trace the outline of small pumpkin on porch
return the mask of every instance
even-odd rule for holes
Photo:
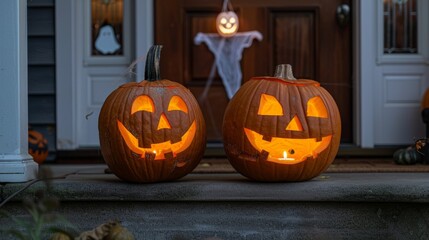
[[[47,139],[43,136],[43,134],[31,128],[29,128],[28,135],[29,151],[28,149],[29,153],[33,158],[33,160],[39,164],[43,163],[47,158],[49,153],[48,150],[48,143]]]
[[[184,176],[193,170],[199,162],[205,149],[205,122],[197,101],[190,91],[180,84],[166,79],[160,79],[159,65],[161,46],[152,46],[147,55],[145,74],[145,80],[138,82],[132,82],[124,84],[111,93],[104,102],[99,117],[99,135],[101,151],[106,163],[115,175],[124,180],[135,182],[157,182],[177,179]]]
[[[422,161],[423,157],[417,150],[416,147],[412,146],[409,147],[400,149],[399,149],[394,152],[393,157],[395,163],[401,165],[410,165],[418,163]]]
[[[277,67],[275,77],[254,77],[243,85],[229,103],[225,112],[223,126],[223,137],[225,150],[231,164],[238,172],[251,179],[262,181],[300,181],[310,179],[318,175],[328,167],[334,159],[339,147],[341,131],[341,126],[339,110],[332,96],[316,81],[303,79],[294,79],[290,65],[281,65]]]

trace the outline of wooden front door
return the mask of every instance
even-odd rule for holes
[[[352,48],[350,23],[342,27],[338,24],[336,13],[338,5],[346,3],[351,7],[350,0],[304,0],[298,1],[276,0],[232,0],[232,4],[240,22],[239,32],[257,30],[264,36],[262,41],[255,40],[250,48],[246,48],[243,52],[241,63],[243,83],[254,76],[272,76],[277,64],[289,63],[293,66],[295,78],[315,79],[332,94],[340,109],[342,121],[342,143],[352,142],[352,118],[352,67],[351,56]],[[194,38],[198,32],[209,33],[216,33],[215,22],[217,14],[221,11],[222,0],[156,0],[155,5],[155,43],[164,45],[161,60],[161,73],[162,77],[182,83],[186,86],[199,98],[205,87],[214,59],[213,55],[204,44],[194,45]],[[220,78],[216,76],[205,101],[200,102],[206,120],[207,126],[208,142],[221,142],[221,134],[223,114],[229,100],[226,95],[225,89]]]

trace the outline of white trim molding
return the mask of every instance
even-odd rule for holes
[[[358,17],[359,24],[358,29],[359,43],[358,48],[359,52],[358,75],[358,99],[360,104],[358,108],[359,124],[360,133],[358,138],[359,140],[358,144],[363,148],[374,148],[374,122],[375,124],[374,116],[375,108],[373,101],[374,92],[373,92],[375,59],[376,57],[376,28],[374,23],[376,22],[376,1],[367,1],[361,0],[359,3],[359,19]]]
[[[56,115],[57,137],[57,150],[72,150],[77,148],[76,121],[73,119],[77,112],[76,95],[76,83],[74,80],[76,77],[76,53],[77,43],[73,40],[76,36],[76,19],[74,19],[77,1],[70,1],[56,0],[55,5],[56,57]]]
[[[1,81],[0,98],[0,182],[23,182],[34,179],[37,176],[38,166],[28,152],[28,93],[27,84],[28,80],[27,65],[28,61],[27,56],[27,0],[21,0],[17,1],[0,1],[0,33],[0,50],[1,54],[0,59],[0,77]]]
[[[424,134],[420,111],[420,100],[424,91],[429,85],[425,79],[429,79],[429,68],[428,64],[429,54],[428,42],[429,30],[426,26],[429,21],[429,17],[426,13],[429,9],[429,2],[422,0],[417,0],[418,37],[417,41],[418,51],[414,54],[385,54],[383,46],[384,31],[383,16],[383,0],[367,1],[362,0],[358,2],[360,6],[359,33],[359,45],[360,51],[358,72],[360,105],[359,110],[360,135],[359,142],[362,148],[373,148],[379,146],[399,146],[412,144],[414,140]]]

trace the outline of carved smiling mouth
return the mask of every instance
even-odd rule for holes
[[[237,31],[237,25],[233,25],[232,27],[228,28],[229,27],[225,27],[222,25],[218,27],[222,30],[220,31],[226,34],[230,34],[233,33]]]
[[[148,153],[155,154],[155,160],[161,160],[166,158],[164,154],[172,152],[174,158],[178,153],[180,153],[187,149],[191,144],[195,136],[196,132],[196,125],[195,120],[191,125],[187,131],[183,134],[180,141],[175,143],[171,143],[171,141],[167,141],[159,143],[153,143],[150,148],[145,148],[139,147],[139,143],[137,138],[131,133],[127,129],[118,119],[118,127],[122,137],[126,143],[129,149],[136,153],[141,155],[142,158],[145,158],[145,154]]]
[[[309,157],[317,158],[318,155],[328,147],[331,142],[332,135],[325,136],[319,141],[315,138],[300,139],[292,138],[284,138],[272,137],[271,141],[267,141],[263,139],[263,135],[249,129],[244,128],[245,133],[249,141],[254,148],[260,152],[264,151],[269,152],[267,160],[270,161],[283,164],[295,164],[301,162],[305,160]]]

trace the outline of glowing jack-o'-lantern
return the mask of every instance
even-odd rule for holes
[[[237,15],[232,11],[223,11],[217,16],[216,23],[216,28],[219,34],[224,37],[230,37],[236,34],[237,30],[238,32],[239,23]]]
[[[161,80],[159,76],[159,62],[161,46],[154,46],[149,50],[146,65],[145,74],[146,81],[127,83],[119,87],[108,96],[102,107],[99,118],[99,131],[101,152],[109,168],[120,178],[127,181],[140,182],[153,182],[177,179],[191,172],[199,162],[205,149],[205,123],[197,102],[191,92],[180,84],[166,79]]]
[[[49,153],[48,148],[48,142],[46,138],[39,132],[31,128],[30,128],[28,132],[29,153],[33,158],[33,160],[39,164],[43,163],[47,158]]]
[[[155,160],[166,159],[165,154],[170,153],[175,157],[180,153],[186,150],[191,145],[196,133],[196,124],[195,119],[191,124],[186,132],[181,136],[179,141],[174,143],[170,140],[158,143],[154,143],[150,144],[150,147],[145,148],[140,146],[137,138],[117,119],[118,128],[123,139],[129,148],[135,153],[140,154],[143,159],[146,153],[155,153]],[[131,115],[139,111],[144,111],[152,113],[155,112],[155,105],[150,97],[146,95],[142,95],[137,97],[134,101],[131,108]],[[181,111],[188,114],[188,112],[186,104],[182,98],[178,96],[173,96],[169,102],[167,111]],[[166,117],[165,113],[161,113],[156,130],[167,129],[172,129],[171,125]]]
[[[328,92],[317,82],[312,80],[298,79],[293,78],[290,65],[279,65],[275,77],[254,77],[244,84],[229,103],[224,116],[223,131],[224,146],[229,160],[236,170],[249,178],[262,181],[298,181],[310,179],[318,175],[328,167],[335,157],[339,146],[341,130],[340,115],[336,103]]]

